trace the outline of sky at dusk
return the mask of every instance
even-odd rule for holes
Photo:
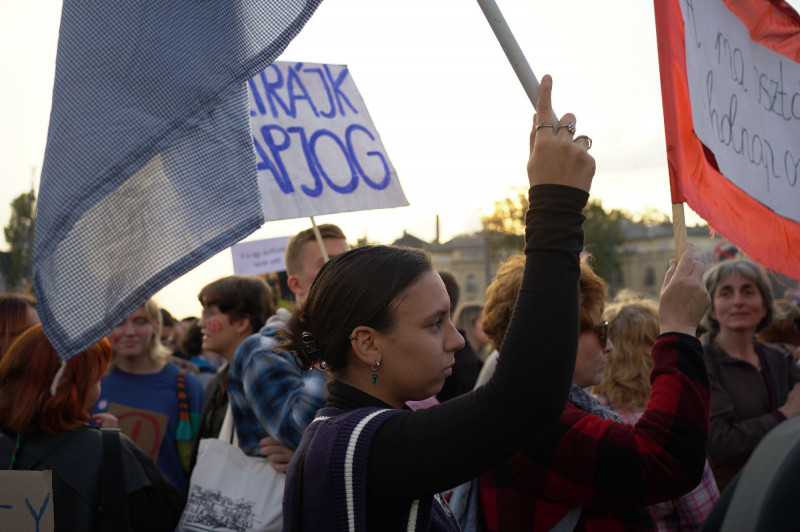
[[[435,216],[439,216],[442,240],[480,229],[480,216],[491,211],[494,202],[527,185],[525,167],[533,109],[476,2],[409,0],[400,1],[326,0],[279,60],[348,65],[411,205],[407,207],[320,216],[315,221],[340,225],[352,241],[366,235],[370,241],[389,243],[407,231],[427,241],[435,238]],[[537,77],[550,73],[554,79],[554,109],[559,113],[576,113],[578,133],[592,136],[597,169],[591,194],[607,208],[621,208],[636,214],[648,210],[671,212],[653,9],[652,2],[637,0],[497,1]],[[38,184],[47,132],[61,4],[55,0],[4,0],[0,5],[0,141],[3,147],[0,162],[0,221],[7,224],[10,200]],[[177,317],[200,313],[195,293],[205,284],[233,272],[230,252],[226,250],[161,291],[156,298]],[[286,236],[310,226],[308,219],[268,222],[247,240]],[[687,223],[702,222],[687,206]]]

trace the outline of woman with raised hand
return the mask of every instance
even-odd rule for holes
[[[660,382],[654,388],[650,378],[655,362],[651,352],[658,339],[659,333],[658,307],[656,302],[648,299],[641,299],[614,303],[605,309],[605,317],[608,322],[608,336],[614,347],[608,355],[601,382],[592,388],[592,393],[596,394],[599,402],[617,412],[623,422],[634,425],[641,419],[647,408],[652,392],[663,393],[665,389]],[[700,529],[719,498],[719,492],[710,467],[706,459],[700,483],[689,493],[673,499],[647,506],[658,531],[695,531]],[[689,404],[688,408],[695,409],[699,407],[695,404]]]
[[[306,431],[288,472],[284,500],[284,530],[459,530],[457,523],[438,493],[488,470],[524,448],[560,417],[570,388],[578,342],[579,254],[583,246],[582,215],[594,171],[594,160],[588,154],[589,138],[573,138],[575,117],[569,114],[561,118],[567,125],[559,127],[550,105],[552,81],[547,75],[541,84],[528,164],[531,206],[526,216],[526,263],[519,298],[499,356],[497,369],[487,385],[440,405],[413,412],[402,410],[405,401],[428,398],[440,389],[454,361],[453,353],[465,344],[451,321],[448,295],[427,254],[419,250],[368,245],[337,256],[321,269],[306,299],[285,327],[286,347],[296,352],[303,366],[320,365],[330,373],[327,403]],[[684,264],[671,272],[664,288],[673,330],[691,333],[681,299],[700,282]]]
[[[483,389],[416,413],[402,410],[405,401],[425,399],[439,391],[454,362],[453,353],[465,344],[450,319],[449,297],[427,254],[418,250],[380,246],[361,247],[336,257],[321,269],[303,305],[286,325],[286,347],[295,351],[303,366],[320,365],[331,374],[327,403],[307,430],[288,472],[284,503],[285,529],[320,530],[459,530],[447,507],[435,494],[492,467],[557,419],[564,406],[573,368],[577,337],[577,284],[582,237],[582,213],[594,171],[594,160],[587,154],[588,143],[572,138],[575,117],[567,114],[561,119],[573,125],[559,129],[550,106],[551,78],[542,81],[528,167],[532,208],[527,215],[527,253],[533,257],[496,377]]]

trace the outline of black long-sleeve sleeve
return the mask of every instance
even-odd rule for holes
[[[545,428],[557,420],[564,409],[573,374],[579,331],[579,254],[583,247],[582,212],[589,195],[577,189],[558,185],[540,185],[530,190],[530,208],[526,216],[526,263],[519,298],[501,350],[496,370],[491,380],[478,390],[425,410],[398,414],[384,423],[376,434],[370,449],[368,476],[370,507],[379,507],[387,501],[414,500],[423,494],[442,491],[476,476],[521,450]]]

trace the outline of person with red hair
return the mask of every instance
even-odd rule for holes
[[[20,336],[9,348],[0,363],[0,468],[19,470],[52,470],[55,529],[60,530],[95,530],[99,520],[108,518],[101,514],[103,498],[111,499],[126,498],[128,516],[111,516],[128,525],[131,530],[173,531],[182,511],[183,502],[181,494],[146,455],[126,436],[119,434],[121,462],[116,468],[124,473],[122,478],[107,480],[103,472],[114,467],[102,462],[114,455],[105,456],[101,430],[88,425],[91,408],[100,392],[100,382],[111,359],[111,346],[105,338],[67,361],[61,360],[39,325],[35,325]],[[104,493],[104,487],[118,487],[119,493]]]

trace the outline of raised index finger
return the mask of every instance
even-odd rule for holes
[[[536,106],[536,110],[539,120],[549,124],[554,123],[554,119],[551,101],[552,85],[552,79],[550,75],[545,75],[540,82],[538,97]]]
[[[549,124],[555,124],[555,119],[551,103],[552,83],[552,79],[550,75],[545,75],[541,81],[539,87],[536,108],[536,113],[534,116],[534,126],[531,131],[529,149],[532,154],[537,129],[536,124],[540,123]]]

